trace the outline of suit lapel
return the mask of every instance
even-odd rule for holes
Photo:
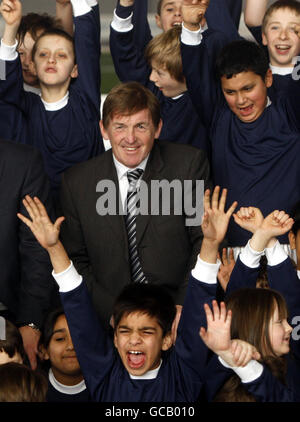
[[[150,216],[151,206],[151,180],[160,180],[160,173],[164,166],[164,163],[160,153],[160,148],[158,144],[159,141],[155,140],[154,146],[150,154],[142,180],[147,183],[148,187],[148,215],[137,215],[136,222],[136,232],[137,246],[142,239],[146,229],[150,221],[151,215]]]
[[[128,248],[127,233],[123,215],[118,211],[119,207],[118,200],[119,202],[119,184],[116,169],[113,161],[112,154],[112,150],[108,150],[105,154],[107,154],[107,159],[102,162],[101,168],[98,164],[95,169],[95,186],[101,180],[111,180],[114,184],[116,188],[116,199],[117,211],[116,215],[109,215],[99,216],[96,221],[95,233],[101,232],[101,225],[103,224],[103,220],[99,225],[101,219],[105,219],[106,224],[110,226],[112,230],[112,237],[111,241],[117,241],[124,245],[125,250],[125,254],[128,260]],[[96,192],[97,199],[99,198],[99,194],[100,193]]]

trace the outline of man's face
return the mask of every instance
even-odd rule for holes
[[[21,62],[23,78],[24,82],[31,86],[38,87],[39,83],[38,79],[36,75],[32,73],[31,60],[32,62],[32,50],[35,43],[35,42],[29,33],[27,32],[25,35],[23,42],[19,45],[18,50]]]
[[[172,28],[172,27],[177,26],[182,24],[182,19],[181,12],[182,0],[164,0],[162,3],[160,15],[155,14],[156,22],[157,26],[163,30],[164,32]]]
[[[152,317],[145,313],[139,312],[134,312],[123,316],[119,323],[114,335],[114,342],[124,366],[131,375],[140,376],[151,370],[155,369],[159,366],[161,357],[161,351],[170,348],[172,343],[169,335],[163,337],[163,333],[162,329],[158,323],[156,318]]]
[[[162,92],[166,97],[175,97],[181,94],[187,90],[185,82],[180,82],[173,78],[167,70],[158,66],[155,62],[151,63],[152,70],[149,78]]]
[[[282,8],[272,13],[268,20],[264,31],[262,35],[263,39],[263,44],[267,46],[271,65],[282,67],[292,67],[293,65],[292,61],[293,57],[298,56],[300,52],[300,41],[298,36],[295,31],[295,27],[300,24],[300,16],[295,14],[296,13],[286,8]]]
[[[161,120],[157,129],[154,125],[148,108],[143,110],[131,115],[115,115],[109,122],[108,126],[105,129],[101,120],[100,125],[103,138],[111,140],[110,141],[113,153],[116,159],[125,166],[131,168],[135,168],[145,159],[152,149],[155,139],[159,137],[162,125],[162,121]]]
[[[246,123],[252,122],[258,119],[265,109],[267,102],[267,88],[272,85],[272,75],[271,71],[268,71],[264,82],[260,76],[251,71],[238,73],[228,80],[225,75],[221,77],[221,83],[223,92],[228,105],[234,114],[242,121]]]

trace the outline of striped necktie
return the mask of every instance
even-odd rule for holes
[[[126,203],[126,210],[125,221],[127,230],[128,238],[128,242],[129,254],[131,269],[131,277],[133,282],[144,283],[148,283],[142,269],[139,258],[137,249],[136,234],[136,207],[138,200],[137,190],[136,186],[138,181],[142,175],[143,171],[142,169],[135,169],[135,170],[127,172],[127,176],[129,184]]]

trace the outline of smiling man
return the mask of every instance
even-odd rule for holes
[[[185,180],[203,180],[206,187],[209,182],[209,165],[204,152],[191,146],[157,141],[162,125],[158,99],[147,89],[135,81],[114,87],[106,98],[103,108],[103,118],[100,124],[102,135],[110,140],[112,149],[100,156],[74,167],[63,176],[61,199],[63,214],[66,218],[62,228],[62,240],[75,266],[86,279],[97,313],[104,322],[108,322],[112,313],[112,307],[115,299],[124,286],[134,281],[158,284],[166,287],[173,297],[177,305],[182,305],[185,294],[187,276],[194,264],[201,244],[202,234],[200,227],[187,227],[185,223],[186,216],[184,212],[180,215],[174,215],[174,197],[170,195],[170,215],[138,215],[134,221],[123,213],[130,201],[127,195],[131,189],[128,172],[136,172],[136,179],[141,179],[149,187],[153,180],[179,181],[183,184]],[[101,215],[97,212],[96,204],[100,196],[98,185],[104,181],[109,181],[116,188],[109,199],[120,205],[118,212]]]

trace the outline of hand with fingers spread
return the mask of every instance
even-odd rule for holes
[[[222,242],[226,234],[230,218],[234,211],[237,205],[236,200],[225,213],[225,207],[227,194],[227,190],[223,189],[219,199],[220,191],[220,187],[216,186],[213,192],[212,198],[210,198],[210,189],[206,190],[204,197],[204,212],[203,221],[201,226],[204,237],[200,252],[200,258],[205,261],[215,263],[217,258],[219,244]]]
[[[226,306],[224,302],[221,302],[220,307],[216,300],[212,301],[212,311],[207,304],[204,305],[207,321],[207,327],[206,331],[202,326],[199,334],[206,346],[219,356],[231,367],[244,366],[252,359],[259,359],[260,355],[257,351],[255,347],[244,341],[238,339],[236,340],[231,340],[230,330],[231,324],[232,314],[231,310],[226,311]]]
[[[218,258],[221,262],[221,264],[217,276],[223,290],[226,291],[227,286],[232,272],[235,264],[234,254],[232,248],[229,249],[229,256],[227,253],[227,249],[223,247],[222,254],[222,258],[218,252]]]
[[[210,0],[183,0],[182,9],[182,17],[184,25],[187,29],[192,30],[196,30],[200,28],[201,21],[205,15],[207,9],[209,5]]]
[[[64,217],[59,217],[53,225],[42,202],[35,196],[33,200],[28,194],[23,201],[23,203],[31,219],[28,218],[19,213],[17,214],[18,218],[24,222],[30,229],[42,247],[46,249],[48,253],[55,273],[59,273],[68,268],[70,264],[70,260],[62,244],[59,239],[59,234],[61,225],[64,220]]]
[[[261,225],[264,219],[264,217],[262,213],[259,208],[251,207],[241,207],[237,212],[233,214],[233,217],[235,221],[239,226],[248,231],[252,233],[254,233]]]
[[[43,248],[47,250],[54,246],[58,244],[59,238],[60,227],[63,221],[64,221],[64,217],[59,217],[54,224],[51,221],[44,206],[38,198],[32,199],[28,194],[23,201],[23,203],[31,219],[31,220],[19,213],[17,215],[31,230],[34,235]]]
[[[207,328],[201,327],[199,334],[205,345],[215,353],[219,355],[226,353],[231,350],[231,339],[230,332],[232,313],[229,309],[228,313],[224,302],[221,302],[220,307],[217,301],[213,299],[212,304],[212,311],[208,304],[204,304],[204,308],[206,316],[207,324]]]

